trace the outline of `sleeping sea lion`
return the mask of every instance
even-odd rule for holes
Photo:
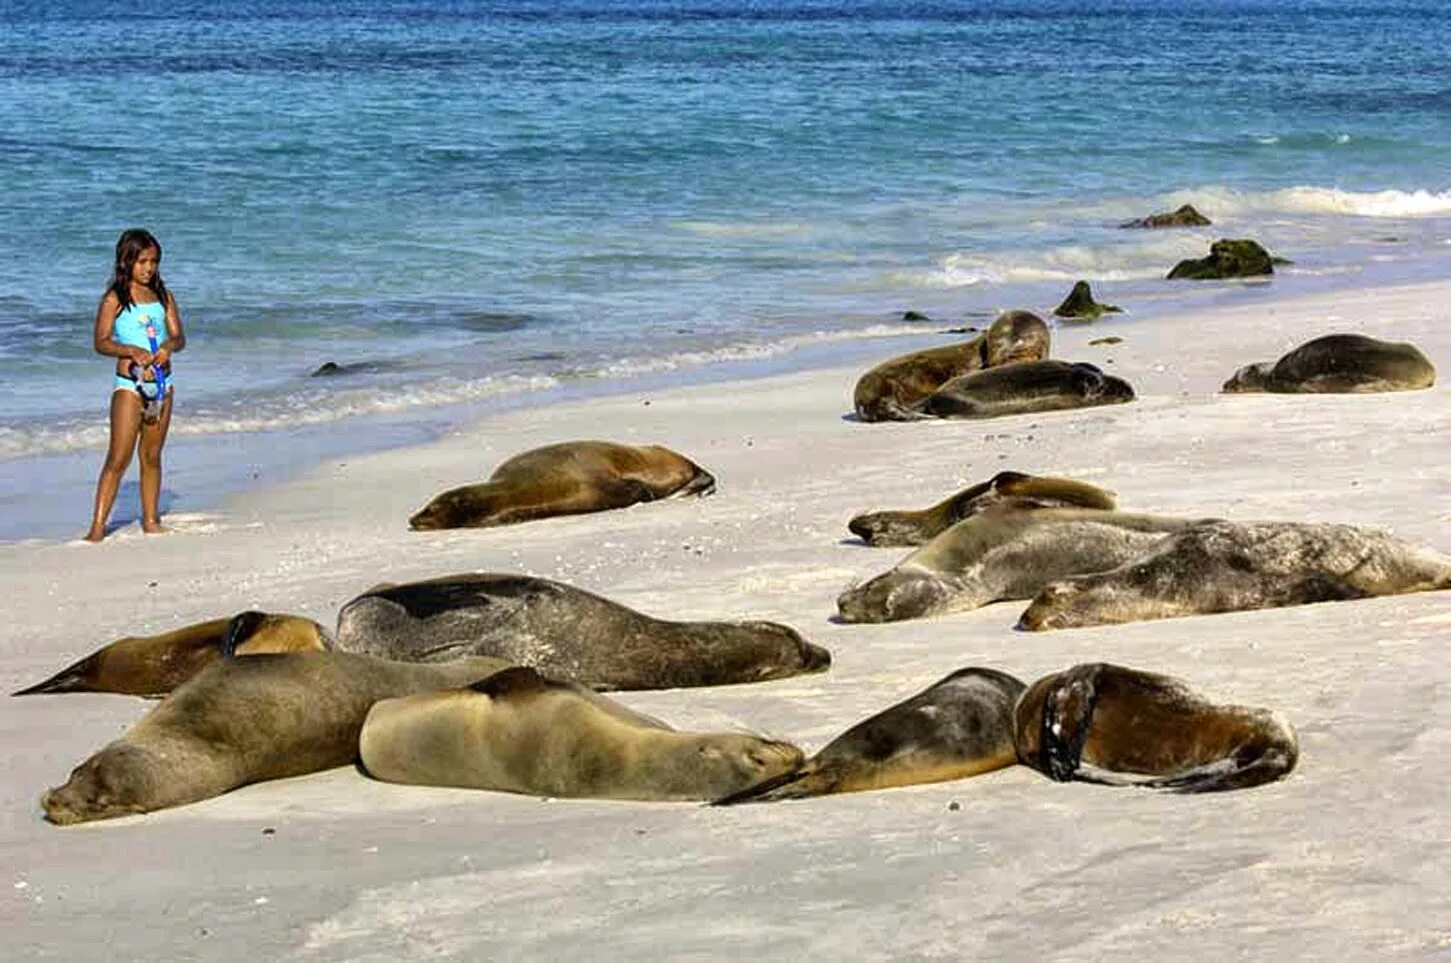
[[[247,611],[228,619],[216,619],[153,636],[121,638],[71,665],[42,682],[14,693],[13,696],[81,692],[103,692],[152,697],[164,695],[221,656],[328,650],[330,644],[324,629],[312,620],[296,616]]]
[[[987,481],[970,486],[945,500],[923,510],[884,511],[859,515],[849,520],[848,529],[874,547],[922,545],[952,525],[990,507],[1010,503],[1016,508],[1079,507],[1106,510],[1115,509],[1115,499],[1112,493],[1086,483],[1064,478],[1038,477],[1012,471],[1003,471]]]
[[[663,446],[634,446],[601,441],[572,441],[545,446],[518,454],[497,467],[487,482],[460,487],[441,493],[409,519],[410,529],[419,530],[497,526],[554,516],[594,512],[667,498],[712,494],[716,479],[694,462]]]
[[[207,799],[247,784],[304,774],[348,764],[357,758],[358,736],[369,709],[379,700],[463,684],[495,673],[508,665],[496,659],[477,658],[436,665],[403,664],[338,652],[305,652],[289,654],[265,654],[213,662],[180,686],[116,740],[97,752],[73,771],[67,783],[44,794],[40,803],[48,820],[61,825],[148,812]]]
[[[1418,348],[1409,343],[1388,342],[1357,334],[1333,334],[1314,339],[1292,350],[1277,361],[1252,364],[1240,368],[1222,387],[1223,392],[1327,393],[1374,392],[1413,390],[1431,387],[1435,381],[1435,368]]]
[[[674,801],[712,799],[798,767],[804,756],[795,746],[744,734],[681,732],[572,683],[548,681],[531,668],[514,667],[464,688],[380,701],[369,712],[358,743],[363,767],[374,777],[391,782],[494,790],[552,797]]]
[[[441,661],[467,655],[485,655],[536,668],[552,678],[570,678],[597,689],[655,689],[765,681],[827,669],[831,654],[807,642],[791,627],[771,622],[675,622],[653,618],[581,589],[547,579],[503,573],[473,573],[375,588],[346,603],[339,612],[336,644],[339,649],[404,661]]]
[[[866,422],[912,420],[924,418],[916,407],[948,380],[972,371],[1015,362],[1040,360],[1049,357],[1050,331],[1042,319],[1028,311],[1009,311],[997,318],[983,335],[966,342],[911,353],[893,358],[871,369],[860,378],[854,389],[854,407],[859,418]]]
[[[1312,523],[1235,523],[1210,520],[1185,529],[1114,568],[1068,578],[1045,585],[1022,616],[1018,627],[1028,630],[1055,629],[1277,607],[1451,588],[1451,558],[1410,544],[1381,531],[1336,524]]]
[[[1296,731],[1277,713],[1264,709],[1216,705],[1195,694],[1181,680],[1105,663],[1083,664],[1036,681],[1020,698],[1014,711],[1018,760],[1058,781],[1082,781],[1113,785],[1130,785],[1188,793],[1247,788],[1280,779],[1293,769],[1299,756]]]
[[[961,376],[944,384],[920,405],[921,412],[933,416],[947,418],[984,418],[1124,403],[1134,400],[1134,390],[1125,380],[1103,373],[1097,366],[1084,362],[1044,360],[1005,365]]]
[[[848,729],[799,768],[715,801],[720,805],[754,801],[774,801],[961,779],[1017,763],[1013,729],[1013,707],[1025,687],[1021,680],[992,669],[972,667],[956,671],[920,693]]]
[[[1007,503],[960,521],[899,562],[893,569],[843,593],[838,599],[839,616],[847,622],[885,622],[933,616],[974,609],[995,601],[1033,597],[1046,583],[1070,574],[1102,571],[1120,565],[1167,536],[1192,524],[1192,520],[1080,508],[1018,509]]]

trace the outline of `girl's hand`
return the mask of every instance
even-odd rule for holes
[[[127,357],[134,363],[141,366],[150,366],[153,362],[153,356],[150,352],[140,348],[135,347],[131,347],[128,352]]]
[[[159,367],[165,366],[170,361],[170,352],[163,344],[152,357],[152,363]]]

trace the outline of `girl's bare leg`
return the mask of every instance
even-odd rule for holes
[[[163,402],[160,415],[153,421],[142,420],[140,426],[140,436],[138,448],[140,457],[140,484],[143,532],[153,534],[164,532],[159,515],[159,500],[162,472],[162,452],[171,419],[173,396],[169,391]]]
[[[106,522],[110,514],[122,479],[136,447],[142,412],[141,400],[134,392],[113,390],[110,411],[110,438],[108,452],[98,480],[93,517],[86,541],[99,542],[104,538]]]

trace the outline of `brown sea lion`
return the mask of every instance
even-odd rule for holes
[[[1042,319],[1028,311],[1009,311],[995,320],[984,334],[966,342],[911,353],[893,358],[869,370],[857,382],[854,392],[854,405],[857,416],[867,422],[913,420],[924,417],[916,407],[941,386],[955,377],[977,370],[1015,362],[1040,360],[1049,357],[1050,331]]]
[[[372,589],[345,604],[339,613],[336,640],[338,649],[405,661],[438,661],[480,654],[535,668],[551,678],[569,678],[598,689],[652,689],[757,682],[825,670],[831,663],[829,652],[806,641],[791,627],[771,622],[679,622],[656,619],[570,585],[541,578],[504,573],[472,573]]]
[[[1012,709],[1026,686],[1018,679],[993,669],[970,667],[954,672],[922,692],[850,728],[799,768],[717,800],[716,805],[801,798],[960,779],[1016,764]]]
[[[1021,509],[1003,504],[957,523],[899,562],[893,569],[843,593],[838,599],[839,616],[847,622],[885,622],[941,615],[973,609],[998,600],[1032,598],[1047,583],[1070,574],[1101,571],[1120,565],[1172,533],[1193,524],[1193,520],[1078,508]]]
[[[1357,334],[1333,334],[1314,339],[1292,350],[1277,361],[1252,364],[1240,368],[1222,387],[1223,392],[1328,393],[1377,392],[1423,389],[1434,385],[1436,372],[1428,358],[1413,344],[1402,342],[1388,342]]]
[[[954,524],[991,507],[1008,503],[1017,508],[1076,507],[1104,510],[1115,509],[1115,499],[1112,493],[1086,483],[1064,478],[1034,476],[1012,471],[1002,471],[987,481],[970,486],[945,500],[923,510],[884,511],[859,515],[849,520],[848,529],[874,547],[922,545]]]
[[[479,658],[435,665],[404,664],[338,652],[306,652],[289,654],[265,654],[213,662],[175,690],[120,737],[77,766],[66,783],[47,792],[40,801],[48,821],[67,824],[154,811],[211,798],[246,784],[309,773],[348,764],[357,758],[358,736],[369,709],[379,700],[460,685],[483,678],[508,666],[499,660]]]
[[[944,384],[921,404],[920,410],[927,415],[946,418],[985,418],[1124,403],[1134,400],[1134,391],[1127,381],[1105,373],[1091,363],[1045,360],[1005,365],[963,375]]]
[[[1083,664],[1036,681],[1020,698],[1014,711],[1018,760],[1058,781],[1082,781],[1113,785],[1130,785],[1188,793],[1247,788],[1281,779],[1293,769],[1299,756],[1296,731],[1277,713],[1267,710],[1209,703],[1178,679],[1104,663]]]
[[[661,499],[714,493],[714,476],[683,456],[663,446],[634,446],[602,441],[571,441],[537,448],[512,457],[497,467],[487,482],[459,487],[438,495],[409,519],[410,529],[419,530],[498,526],[554,516],[595,512]]]
[[[80,660],[42,682],[12,694],[17,695],[104,692],[150,697],[165,695],[198,672],[203,667],[224,656],[327,650],[330,646],[326,631],[312,620],[296,616],[247,611],[228,619],[214,619],[154,636],[124,637]]]
[[[575,684],[548,681],[531,668],[514,667],[467,687],[381,701],[370,710],[358,743],[363,766],[372,776],[389,782],[494,790],[551,797],[665,801],[709,800],[798,767],[804,757],[796,746],[744,734],[681,732]]]
[[[1078,575],[1045,585],[1022,616],[1018,627],[1028,630],[1056,629],[1268,608],[1451,588],[1451,558],[1410,544],[1381,531],[1336,524],[1312,523],[1238,523],[1207,521],[1185,529],[1114,568]]]

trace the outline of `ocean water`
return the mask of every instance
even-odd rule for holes
[[[0,50],[0,357],[6,372],[0,427],[0,538],[67,536],[83,528],[105,440],[111,363],[90,351],[90,331],[121,229],[146,225],[164,244],[163,274],[181,304],[190,346],[177,360],[178,407],[168,450],[168,504],[195,508],[286,463],[415,439],[495,408],[539,403],[564,391],[605,391],[878,355],[1008,307],[1050,310],[1078,277],[1136,317],[1224,295],[1224,286],[1164,282],[1177,259],[1202,255],[1216,236],[1253,237],[1294,262],[1275,279],[1279,290],[1444,275],[1451,262],[1451,100],[1445,68],[1451,25],[1443,0],[977,0],[970,2],[492,2],[236,0],[143,3],[10,0]],[[1120,221],[1192,202],[1217,223],[1184,232],[1121,230]],[[340,376],[311,376],[327,360],[349,368]],[[904,322],[910,308],[935,321]]]

